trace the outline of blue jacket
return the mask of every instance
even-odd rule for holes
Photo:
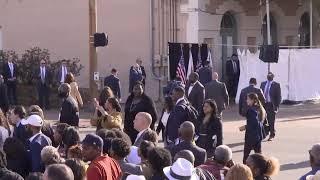
[[[109,75],[111,76],[107,76],[104,80],[104,86],[106,86],[110,87],[116,97],[121,98],[121,87],[119,78],[118,78],[113,75]]]
[[[258,113],[258,112],[255,108],[251,107],[250,107],[247,112],[246,118],[247,118],[246,130],[245,137],[245,141],[251,144],[257,144],[257,143],[262,141],[264,138],[265,137],[264,132],[263,122],[259,120]]]
[[[142,81],[143,79],[142,75],[143,77],[143,75],[141,71],[138,71],[132,68],[130,69],[129,82],[129,92],[131,92],[135,83],[138,81]]]
[[[27,133],[26,131],[26,127],[20,123],[17,128],[15,125],[14,129],[13,136],[14,137],[18,139],[23,143],[26,144],[26,143],[28,139],[29,138]]]

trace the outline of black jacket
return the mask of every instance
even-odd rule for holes
[[[70,125],[71,126],[79,126],[79,110],[78,105],[73,97],[69,96],[67,98],[63,100],[62,106],[60,112],[60,123],[66,123]]]
[[[195,109],[199,112],[201,112],[205,97],[205,90],[203,85],[198,81],[194,84],[194,86],[191,91],[190,94],[188,94],[190,86],[190,84],[187,86],[185,92],[186,92],[186,96],[188,100]]]
[[[258,113],[259,112],[255,109],[257,108],[250,107],[247,112],[246,118],[247,120],[246,124],[245,139],[246,142],[252,145],[254,145],[262,141],[265,137],[263,122],[259,120]]]
[[[104,80],[104,86],[106,86],[110,87],[116,97],[121,98],[121,87],[119,78],[113,75],[109,75],[111,76],[107,76]]]
[[[26,127],[20,123],[18,127],[14,126],[13,138],[14,137],[18,139],[24,144],[26,144],[27,141],[29,137],[28,133],[27,135]]]
[[[251,93],[255,93],[257,94],[259,99],[263,106],[265,103],[265,98],[261,89],[257,88],[252,85],[249,85],[249,86],[243,89],[242,89],[239,100],[239,113],[240,115],[245,117],[248,109],[247,101],[247,95]]]
[[[230,79],[239,78],[240,74],[240,65],[239,60],[235,61],[237,67],[237,71],[236,74],[233,66],[232,60],[228,60],[226,63],[226,72],[228,79]]]
[[[204,85],[210,82],[211,80],[212,82],[212,68],[210,67],[203,67],[199,69],[198,73],[199,75],[199,79],[200,83]]]
[[[275,112],[277,112],[279,108],[281,101],[282,101],[281,90],[280,84],[274,81],[273,81],[270,87],[270,91],[269,91],[271,102],[273,106]],[[266,81],[262,83],[261,84],[261,88],[264,93],[265,87],[267,85],[267,81]],[[266,99],[267,101],[267,97],[265,97]]]
[[[1,109],[5,114],[8,110],[9,106],[7,92],[7,88],[6,84],[0,84],[0,107]]]
[[[205,85],[205,99],[212,99],[216,102],[218,110],[219,113],[223,111],[229,104],[229,96],[225,83],[220,82],[216,80],[213,80]]]
[[[13,76],[12,76],[9,65],[8,63],[5,63],[3,67],[3,74],[4,80],[7,84],[9,82],[13,83],[11,82],[16,82],[16,80],[14,81],[8,81],[9,78],[17,77],[18,72],[17,67],[17,66],[14,62],[13,65]]]
[[[45,75],[44,84],[47,86],[51,85],[52,83],[52,73],[49,67],[45,67]],[[43,84],[42,80],[41,79],[41,74],[40,67],[38,67],[34,74],[34,80],[38,86],[42,84]]]

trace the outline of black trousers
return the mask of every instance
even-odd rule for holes
[[[271,138],[275,137],[275,119],[276,113],[274,109],[274,107],[272,103],[266,103],[265,105],[265,109],[267,114],[267,118],[270,128],[270,137],[273,137]]]
[[[8,101],[10,105],[17,105],[17,101],[16,88],[16,82],[12,82],[8,81],[7,83],[7,87]]]
[[[45,84],[40,83],[38,86],[38,98],[39,102],[38,102],[40,107],[43,109],[43,108],[48,109],[50,108],[50,103],[49,99],[50,95],[50,87],[49,87]]]
[[[231,98],[232,96],[232,98],[236,97],[238,87],[239,77],[236,75],[232,76],[234,77],[229,77],[228,80],[228,91]]]
[[[244,147],[244,151],[243,164],[246,164],[246,161],[249,156],[251,151],[254,150],[255,153],[260,153],[262,152],[261,147],[261,141],[259,141],[259,142],[255,144],[249,143],[245,141]]]

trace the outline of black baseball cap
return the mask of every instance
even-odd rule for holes
[[[103,142],[102,138],[97,135],[93,134],[87,134],[85,138],[83,139],[82,144],[90,146],[99,147],[97,148],[103,149]]]

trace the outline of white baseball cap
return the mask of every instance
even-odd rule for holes
[[[43,121],[41,117],[38,115],[33,115],[29,116],[27,119],[23,119],[21,122],[22,125],[28,125],[28,124],[33,126],[40,127],[43,125]]]
[[[135,175],[130,175],[125,179],[128,180],[146,180],[146,178],[144,176],[140,175],[141,176]]]

